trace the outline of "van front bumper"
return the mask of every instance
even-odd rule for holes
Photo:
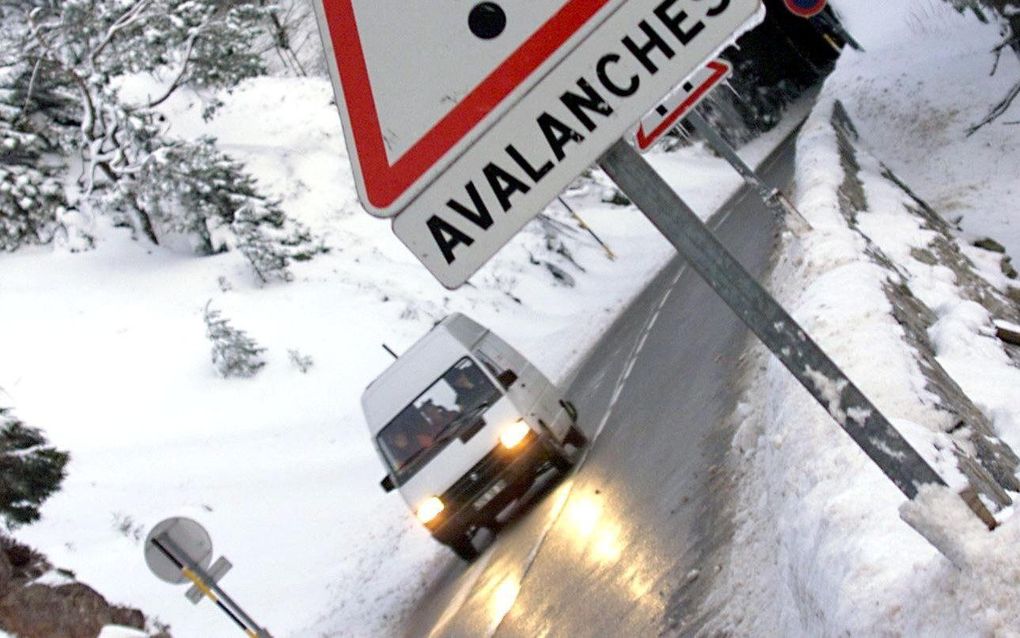
[[[426,526],[439,541],[460,536],[473,528],[490,521],[512,501],[524,493],[548,462],[550,457],[547,445],[538,434],[532,432],[512,450],[497,446],[452,486],[440,496],[446,510]]]

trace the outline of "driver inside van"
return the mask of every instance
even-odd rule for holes
[[[455,391],[457,404],[462,412],[472,410],[491,394],[491,390],[483,374],[476,366],[470,364],[453,370],[448,381]]]
[[[416,439],[420,447],[424,448],[430,446],[434,442],[435,438],[459,413],[447,409],[428,400],[420,408],[421,414],[425,417],[422,421],[421,428],[416,434]]]

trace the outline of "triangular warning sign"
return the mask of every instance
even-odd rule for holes
[[[394,216],[456,156],[456,152],[508,108],[577,41],[620,5],[624,0],[553,0],[546,2],[466,2],[455,0],[416,1],[406,0],[321,0],[321,23],[332,69],[349,149],[363,205],[376,216]]]
[[[634,144],[641,152],[647,152],[669,130],[675,126],[689,113],[720,83],[732,74],[732,65],[728,62],[720,59],[711,61],[688,78],[641,120],[634,136]]]

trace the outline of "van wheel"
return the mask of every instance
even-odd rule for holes
[[[583,448],[587,446],[589,441],[587,436],[580,429],[576,424],[575,424],[570,427],[564,440],[565,443],[571,445],[577,449]]]
[[[445,542],[457,556],[463,560],[470,563],[478,557],[479,553],[472,543],[471,536],[466,533],[463,533]]]
[[[578,412],[576,408],[573,403],[568,400],[562,399],[559,402],[564,409],[567,413],[571,420],[576,423],[578,416]]]

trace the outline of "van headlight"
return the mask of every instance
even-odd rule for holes
[[[507,426],[500,432],[499,439],[501,444],[508,449],[512,449],[519,445],[530,432],[530,428],[523,420],[519,420]]]
[[[432,496],[423,502],[418,508],[416,512],[417,517],[422,524],[427,524],[433,520],[445,509],[445,506],[439,497]]]

